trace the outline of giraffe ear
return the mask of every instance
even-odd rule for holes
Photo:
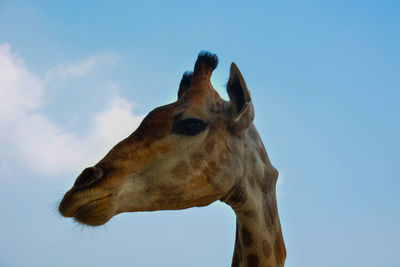
[[[243,78],[243,77],[235,63],[232,63],[230,69],[230,75],[227,86],[227,89],[230,100],[230,122],[232,129],[236,134],[240,134],[241,132],[249,127],[253,121],[254,117],[254,108],[251,99],[250,93]]]

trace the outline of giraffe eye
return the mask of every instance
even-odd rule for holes
[[[194,136],[203,131],[206,129],[207,125],[206,123],[199,119],[191,118],[180,121],[173,125],[172,130],[172,132],[182,135]]]

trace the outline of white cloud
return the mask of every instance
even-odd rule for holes
[[[27,70],[22,60],[11,54],[11,49],[8,44],[0,45],[0,99],[1,103],[0,108],[0,121],[7,119],[13,119],[30,110],[38,108],[41,104],[41,100],[43,92],[43,85],[41,81]]]
[[[73,133],[65,133],[60,130],[55,123],[51,122],[45,115],[37,112],[32,114],[25,114],[19,121],[13,130],[13,134],[10,139],[14,147],[25,164],[32,169],[43,173],[52,174],[62,173],[75,167],[84,160],[83,155],[83,151],[78,146],[79,140]]]
[[[106,54],[100,55],[90,57],[84,60],[77,61],[59,65],[53,70],[47,71],[45,77],[46,80],[55,79],[63,79],[72,77],[73,78],[80,77],[85,75],[95,68],[101,66],[113,66],[118,61],[119,57],[115,55]]]
[[[9,44],[2,44],[0,50],[0,173],[10,172],[10,163],[15,162],[23,164],[30,169],[40,173],[54,176],[68,172],[75,172],[80,169],[94,163],[118,141],[127,136],[136,129],[143,117],[132,113],[133,104],[117,95],[109,103],[105,110],[92,116],[91,131],[85,136],[80,136],[76,133],[64,131],[42,111],[43,99],[46,93],[45,81],[27,70],[22,60],[12,53]],[[53,71],[48,72],[46,77],[54,79],[58,78],[75,77],[86,74],[92,69],[102,64],[111,64],[117,57],[108,57],[100,56],[81,61],[76,64],[60,65]]]

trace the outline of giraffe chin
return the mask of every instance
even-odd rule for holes
[[[99,226],[104,224],[110,220],[115,214],[114,207],[111,202],[110,197],[106,197],[101,199],[90,202],[78,208],[74,213],[72,217],[79,223],[91,226]]]

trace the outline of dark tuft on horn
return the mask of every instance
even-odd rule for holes
[[[211,53],[207,51],[201,51],[198,55],[198,57],[195,66],[195,72],[198,67],[203,66],[204,69],[210,72],[211,72],[217,67],[218,63],[218,58],[216,54]]]
[[[193,72],[191,71],[186,71],[183,75],[179,86],[178,95],[178,100],[183,94],[190,86],[193,75]]]

